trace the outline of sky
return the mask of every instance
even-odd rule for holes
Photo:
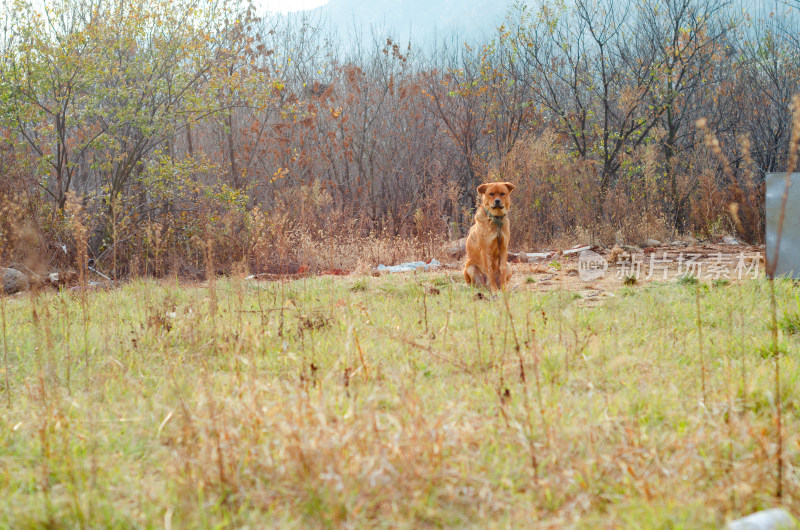
[[[327,3],[328,0],[255,0],[253,5],[261,6],[271,12],[276,12],[285,13],[291,11],[298,11],[316,8]]]

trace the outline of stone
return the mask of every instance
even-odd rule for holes
[[[27,277],[21,272],[12,268],[0,268],[0,273],[2,273],[3,290],[5,294],[13,294],[19,292],[27,291],[30,287],[30,283]]]
[[[783,509],[776,508],[753,513],[745,517],[729,522],[727,526],[727,530],[794,530],[798,528],[793,517]]]
[[[654,239],[650,238],[645,241],[644,244],[645,247],[654,247],[661,246],[661,241]]]
[[[467,237],[460,239],[456,241],[450,242],[445,245],[445,251],[448,256],[452,258],[457,259],[464,255],[466,252],[466,243]]]

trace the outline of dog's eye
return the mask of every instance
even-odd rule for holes
[[[503,196],[505,196],[505,193],[500,193],[501,198]]]

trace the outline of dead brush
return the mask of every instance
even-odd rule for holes
[[[514,226],[511,246],[550,245],[572,246],[575,242],[613,244],[620,233],[626,241],[637,242],[653,237],[665,239],[672,230],[665,210],[658,174],[658,153],[655,142],[651,145],[644,146],[623,157],[626,167],[641,168],[635,171],[620,171],[615,184],[605,192],[600,189],[597,169],[592,162],[572,156],[569,150],[554,131],[546,130],[538,136],[532,136],[519,140],[504,161],[501,171],[505,178],[515,183],[514,202],[530,206],[512,211]]]
[[[163,256],[168,237],[164,237],[165,227],[161,223],[150,221],[144,225],[145,262],[144,266],[146,275],[149,273],[157,277],[163,276]]]
[[[476,459],[476,443],[482,435],[479,419],[455,402],[437,414],[426,414],[418,396],[410,388],[398,397],[374,392],[366,396],[366,406],[357,414],[341,415],[318,399],[309,399],[306,392],[323,393],[325,388],[314,387],[304,390],[287,383],[274,388],[256,380],[248,391],[259,397],[279,395],[280,399],[267,416],[243,400],[224,399],[212,408],[210,402],[198,403],[191,415],[194,433],[181,434],[179,425],[165,428],[163,438],[168,443],[186,444],[185,454],[167,468],[169,475],[186,483],[187,494],[202,483],[210,501],[224,502],[233,513],[246,506],[267,511],[279,506],[299,514],[307,524],[346,525],[350,522],[377,523],[390,512],[412,521],[420,500],[452,506],[465,515],[502,508],[504,501],[487,490],[481,472],[464,476],[456,470]],[[266,432],[271,434],[269,443],[256,443]],[[249,492],[245,499],[239,492]]]
[[[516,183],[513,200],[517,203],[531,205],[527,208],[516,208],[512,210],[513,227],[511,245],[549,244],[557,237],[571,232],[574,226],[595,226],[599,211],[596,201],[599,191],[596,181],[589,166],[571,156],[561,145],[555,132],[547,129],[541,136],[519,140],[506,159],[501,169],[504,179]]]
[[[729,211],[738,232],[748,241],[759,241],[764,231],[764,222],[762,214],[762,206],[764,202],[764,185],[756,185],[755,164],[752,158],[750,139],[746,136],[741,136],[738,141],[742,151],[744,180],[744,187],[737,185],[732,189],[731,202]]]
[[[266,213],[261,210],[257,205],[250,212],[245,225],[248,240],[246,255],[251,270],[257,273],[264,272],[266,269],[264,261],[267,257],[270,250],[270,246],[267,237],[270,226],[270,222]]]
[[[292,272],[304,265],[312,271],[340,270],[351,271],[362,274],[368,272],[378,264],[394,264],[406,261],[426,260],[439,254],[428,254],[431,248],[438,249],[437,244],[444,243],[443,238],[439,239],[433,236],[424,242],[412,237],[392,236],[386,233],[363,236],[347,231],[338,233],[323,231],[313,234],[308,229],[296,228],[286,234],[286,247],[284,251]],[[275,253],[263,260],[271,260],[268,269],[275,270],[278,265],[274,260]]]

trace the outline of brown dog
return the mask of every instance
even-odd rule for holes
[[[510,234],[508,215],[510,204],[510,195],[516,186],[507,182],[481,184],[477,189],[478,194],[482,195],[481,203],[475,215],[475,222],[469,232],[466,243],[467,258],[464,269],[464,276],[467,284],[487,285],[491,291],[502,289],[511,277],[511,269],[507,262],[508,245]]]

